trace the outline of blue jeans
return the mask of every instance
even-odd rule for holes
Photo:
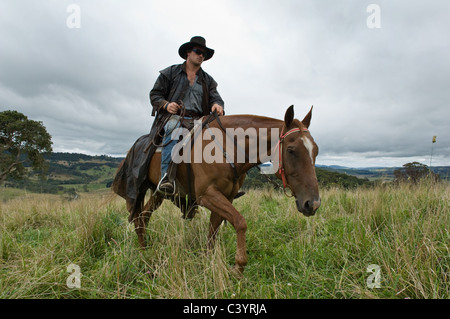
[[[164,127],[164,136],[162,142],[164,146],[162,150],[161,159],[161,178],[167,173],[169,165],[171,162],[171,155],[173,147],[178,143],[178,140],[171,140],[172,131],[182,126],[181,125],[180,120],[180,116],[176,115],[171,115],[170,119],[167,122]],[[185,117],[185,119],[192,119],[189,117]]]

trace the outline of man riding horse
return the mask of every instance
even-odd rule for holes
[[[164,199],[169,199],[181,209],[184,218],[192,218],[198,206],[203,206],[211,212],[208,236],[208,247],[213,248],[219,227],[223,221],[228,221],[236,230],[236,241],[235,270],[241,275],[247,262],[246,235],[247,223],[244,217],[232,204],[244,182],[248,170],[262,163],[275,159],[278,167],[276,177],[282,180],[284,189],[288,188],[295,199],[297,210],[307,216],[313,216],[321,204],[317,178],[315,172],[315,160],[318,153],[318,147],[309,131],[312,114],[312,108],[302,121],[295,119],[293,105],[287,109],[283,120],[254,115],[236,115],[224,116],[224,103],[217,91],[217,84],[212,77],[201,69],[201,64],[213,56],[214,51],[206,47],[205,39],[201,37],[193,37],[190,42],[183,44],[179,49],[179,54],[186,62],[163,69],[149,95],[153,109],[152,115],[156,117],[149,134],[140,137],[131,148],[119,167],[112,185],[113,191],[127,200],[127,209],[130,213],[129,221],[134,223],[139,243],[142,248],[147,248],[146,228],[152,213],[159,208]],[[198,142],[199,149],[191,144],[188,161],[179,163],[176,171],[170,167],[172,148],[178,143],[178,139],[172,140],[172,133],[186,118],[197,119],[206,116],[200,125],[195,124],[193,140]],[[201,162],[191,161],[198,153],[210,148],[210,142],[217,146],[217,151],[222,153],[226,161]],[[255,132],[256,136],[242,139],[243,145],[239,145],[235,139],[228,136],[229,130],[244,132]],[[245,154],[245,149],[255,148],[257,156],[254,162],[248,155],[243,162],[236,160],[239,150]],[[201,132],[207,130],[212,138],[194,140],[196,130]],[[175,194],[172,178],[177,180],[177,196],[166,196]],[[144,206],[145,196],[148,189],[153,190]],[[158,145],[165,146],[161,154],[155,152]],[[253,139],[256,143],[251,147]]]
[[[218,115],[224,115],[224,102],[219,94],[217,90],[217,82],[207,73],[201,68],[202,62],[208,60],[214,55],[214,50],[207,47],[205,39],[199,36],[195,36],[188,42],[181,45],[178,52],[181,57],[186,60],[183,64],[173,65],[161,71],[150,94],[150,100],[153,107],[152,115],[157,114],[152,127],[152,132],[157,127],[163,123],[164,134],[162,139],[161,178],[156,190],[166,194],[174,194],[174,186],[167,173],[171,159],[171,152],[173,147],[179,140],[171,140],[171,132],[180,126],[180,115],[183,114],[184,119],[197,119],[216,111]],[[184,108],[182,111],[182,104]]]

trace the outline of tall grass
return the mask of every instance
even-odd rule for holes
[[[133,226],[128,223],[125,202],[121,199],[102,192],[83,194],[79,200],[69,201],[57,196],[47,195],[25,194],[0,203],[0,298],[449,298],[449,242],[449,185],[424,182],[416,186],[380,186],[374,189],[341,190],[336,188],[322,191],[322,205],[315,217],[306,218],[297,212],[293,200],[273,191],[252,191],[235,201],[235,205],[248,221],[247,246],[249,261],[242,279],[233,278],[229,270],[234,261],[236,238],[233,227],[228,223],[221,226],[215,251],[208,253],[206,249],[209,212],[203,208],[192,221],[182,220],[180,211],[167,201],[152,216],[147,233],[150,246],[145,252],[139,248]],[[68,288],[66,281],[69,275],[66,268],[71,264],[78,264],[81,270],[81,288]],[[370,274],[366,271],[369,264],[379,265],[381,270],[380,288],[368,289],[366,281]]]

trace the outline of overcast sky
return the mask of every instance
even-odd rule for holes
[[[226,114],[256,114],[282,119],[287,108],[294,103],[296,117],[301,120],[313,104],[314,108],[310,131],[321,149],[316,164],[358,167],[377,166],[400,166],[408,162],[417,161],[429,165],[433,145],[433,166],[450,164],[450,25],[448,0],[369,0],[258,0],[209,0],[205,1],[139,0],[38,0],[1,0],[0,5],[0,111],[13,109],[42,122],[52,136],[54,151],[103,155],[124,156],[136,139],[149,131],[153,120],[148,95],[161,69],[184,61],[178,56],[178,47],[195,35],[205,36],[208,47],[215,49],[215,56],[202,66],[219,84],[218,90],[225,102]],[[78,21],[71,5],[75,3],[80,10]],[[438,142],[432,145],[432,138],[436,134]]]

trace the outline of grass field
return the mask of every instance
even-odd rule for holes
[[[127,222],[127,214],[124,200],[104,191],[83,193],[78,200],[68,201],[60,196],[25,193],[15,196],[1,188],[0,203],[0,298],[294,298],[450,298],[450,258],[449,185],[445,183],[435,185],[425,182],[417,186],[380,186],[374,189],[361,188],[349,191],[338,189],[322,190],[322,205],[315,217],[306,218],[296,211],[294,201],[274,191],[252,191],[235,201],[235,205],[248,221],[247,242],[249,261],[242,279],[234,278],[229,271],[233,263],[236,246],[235,233],[230,224],[222,225],[215,251],[209,254],[205,252],[209,212],[203,208],[191,222],[183,220],[179,211],[170,202],[165,202],[149,221],[148,238],[152,245],[145,251],[140,250],[133,226]],[[66,281],[71,274],[66,270],[70,264],[79,265],[81,288],[69,288]],[[366,269],[374,263],[380,269],[379,288],[368,288],[367,278],[374,275]]]

